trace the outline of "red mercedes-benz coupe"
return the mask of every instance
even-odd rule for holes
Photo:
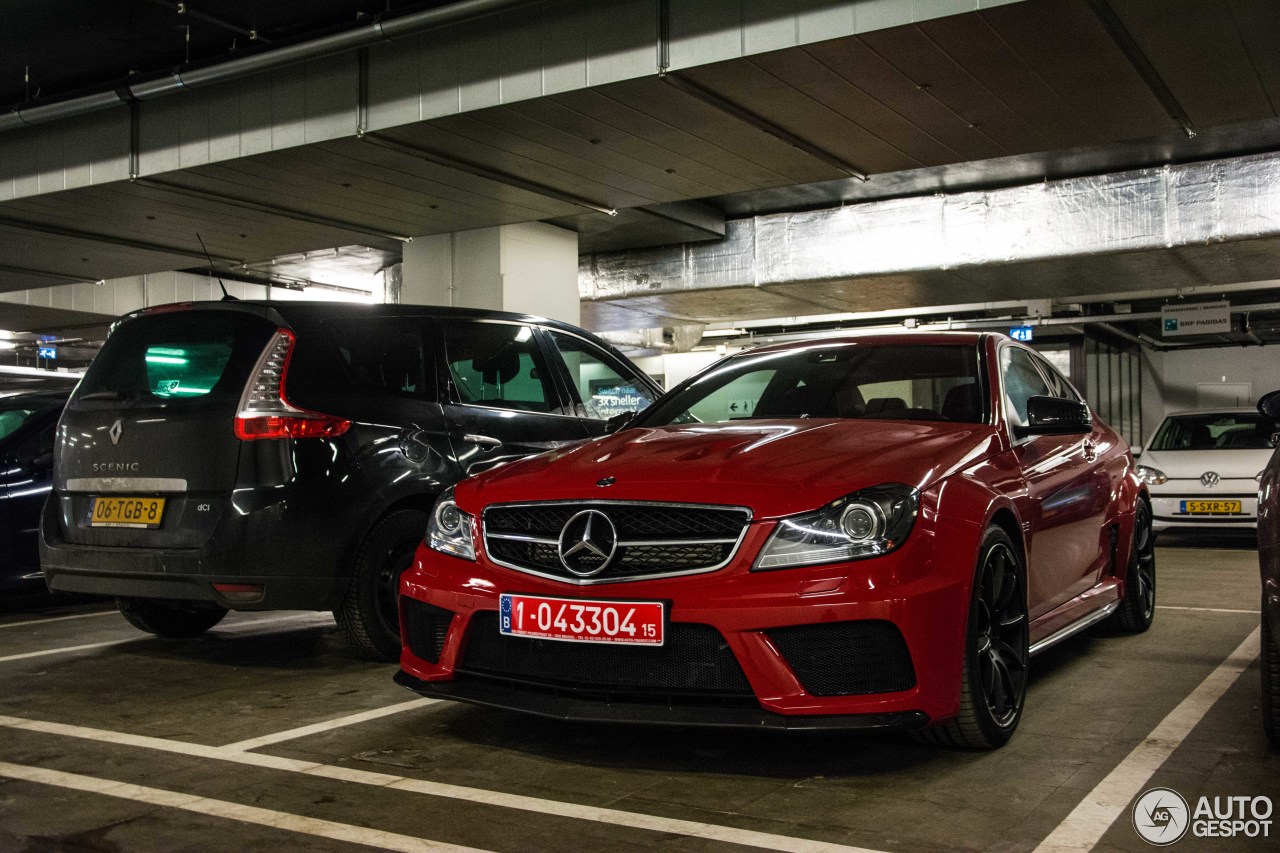
[[[1022,714],[1030,656],[1111,615],[1124,630],[1145,631],[1154,616],[1155,571],[1149,500],[1125,441],[1094,417],[1073,386],[1039,354],[998,334],[950,333],[852,337],[769,346],[726,358],[672,390],[614,435],[494,469],[443,494],[400,592],[403,650],[397,682],[421,693],[564,719],[814,729],[921,729],[930,741],[990,749],[1008,741]]]

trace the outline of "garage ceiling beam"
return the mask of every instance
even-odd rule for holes
[[[138,82],[122,88],[49,104],[29,105],[0,116],[0,132],[92,113],[138,100],[146,100],[192,89],[239,79],[252,75],[347,52],[437,28],[498,13],[531,4],[534,0],[463,0],[448,5],[398,17],[385,18],[379,15],[373,22],[359,28],[200,68],[181,70],[157,79]]]
[[[1181,127],[1189,139],[1195,137],[1198,131],[1188,114],[1116,13],[1107,0],[1088,0],[1089,5],[1112,39],[1167,113]]]
[[[4,217],[0,217],[0,228],[8,228],[47,234],[55,236],[119,246],[149,252],[195,258],[205,261],[209,257],[202,251],[153,243],[111,235]],[[241,260],[212,254],[212,259],[225,264],[239,264]],[[90,279],[80,278],[81,281]]]
[[[32,269],[24,267],[5,264],[0,264],[0,272],[10,273],[51,279],[64,282],[85,282],[93,279],[81,275],[72,275],[58,272]]]
[[[449,168],[539,195],[578,206],[610,216],[617,216],[617,211],[614,207],[548,186],[478,164],[463,160],[420,146],[405,143],[381,133],[362,133],[360,138],[382,148],[420,160]]]
[[[661,75],[664,81],[680,91],[715,109],[749,125],[859,180],[866,181],[870,176],[863,170],[828,151],[716,93],[692,80],[673,72],[665,71]]]
[[[217,192],[192,187],[158,179],[141,177],[133,179],[136,184],[177,194],[225,204],[306,223],[341,229],[355,233],[403,242],[411,242],[413,237],[398,234],[377,228],[309,213]]]

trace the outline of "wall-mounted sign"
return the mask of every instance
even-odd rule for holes
[[[1011,338],[1018,341],[1027,342],[1031,342],[1034,336],[1033,331],[1033,327],[1029,326],[1011,328],[1009,333]]]
[[[1205,334],[1226,333],[1232,332],[1230,303],[1226,300],[1219,302],[1163,305],[1161,313],[1162,337],[1170,337]]]

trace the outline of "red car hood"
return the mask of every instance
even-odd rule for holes
[[[923,489],[999,449],[993,426],[944,422],[873,420],[764,420],[744,423],[630,429],[615,435],[501,467],[458,485],[456,500],[464,511],[477,512],[488,504],[548,500],[639,500],[741,505],[750,507],[758,519],[808,511],[853,491],[885,483],[907,483]],[[615,478],[607,488],[597,484],[604,478]]]

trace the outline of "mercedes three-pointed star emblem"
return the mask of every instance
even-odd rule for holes
[[[617,549],[617,536],[616,529],[609,517],[599,510],[589,509],[576,514],[563,526],[558,543],[558,551],[561,563],[568,571],[580,577],[592,577],[604,571],[609,565]]]
[[[108,434],[111,439],[113,446],[118,445],[123,430],[121,418],[117,418],[108,430]]]

